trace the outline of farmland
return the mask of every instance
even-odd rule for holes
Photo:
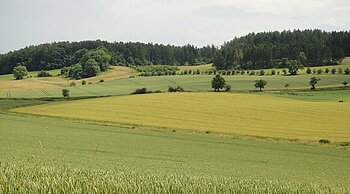
[[[335,102],[309,102],[280,98],[247,94],[201,93],[178,93],[176,94],[164,94],[142,95],[115,97],[56,103],[45,105],[15,109],[14,112],[26,113],[77,119],[145,126],[162,128],[231,134],[236,135],[254,136],[270,138],[311,141],[318,142],[321,138],[326,138],[333,142],[345,142],[350,141],[350,131],[348,127],[350,123],[347,113],[350,107],[349,103],[342,104]]]
[[[86,122],[26,115],[0,114],[1,123],[0,134],[2,145],[0,149],[1,153],[0,166],[0,191],[17,191],[42,192],[107,192],[148,193],[156,192],[197,193],[229,192],[242,193],[252,192],[295,193],[346,193],[350,191],[349,167],[350,155],[348,151],[329,147],[293,144],[293,143],[224,137],[207,134],[188,133],[165,131],[141,130],[137,128],[92,124]]]

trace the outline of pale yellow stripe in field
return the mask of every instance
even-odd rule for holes
[[[346,103],[324,102],[313,102],[282,98],[249,94],[215,93],[171,93],[125,96],[83,100],[77,101],[62,102],[15,109],[13,111],[17,112],[92,120],[155,126],[188,130],[211,131],[235,134],[305,140],[318,140],[324,138],[334,141],[350,141],[350,104]]]

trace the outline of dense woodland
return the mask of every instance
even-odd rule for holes
[[[84,55],[90,50],[96,49],[100,47],[104,48],[111,58],[110,65],[139,66],[155,64],[178,65],[182,65],[186,64],[190,65],[210,63],[217,49],[215,46],[207,46],[202,48],[198,48],[192,45],[178,46],[144,43],[126,43],[118,42],[110,43],[106,41],[97,40],[95,41],[67,42],[57,42],[26,47],[17,51],[10,52],[6,54],[0,55],[0,74],[5,74],[12,73],[13,68],[16,66],[23,65],[27,67],[28,71],[48,70],[71,66],[77,64]]]
[[[110,42],[98,40],[94,41],[68,42],[57,42],[31,46],[15,51],[0,55],[0,74],[8,74],[13,72],[14,67],[21,65],[26,66],[29,71],[34,71],[56,69],[71,66],[80,69],[79,64],[84,56],[90,51],[100,49],[104,50],[107,55],[108,65],[139,66],[157,64],[170,65],[174,66],[183,65],[193,65],[209,63],[213,62],[217,69],[254,69],[273,68],[277,67],[281,68],[285,68],[289,60],[298,60],[305,66],[316,66],[334,64],[339,62],[346,56],[350,56],[350,32],[326,32],[319,30],[308,30],[302,31],[296,30],[294,31],[252,33],[240,38],[235,38],[231,41],[227,42],[219,49],[213,45],[199,48],[192,45],[178,46],[155,44],[136,43]],[[87,66],[98,66],[90,61]],[[301,52],[304,56],[301,62],[300,59]],[[100,70],[103,71],[103,66],[100,65]]]
[[[326,32],[319,30],[306,30],[304,31],[297,30],[293,31],[274,32],[252,33],[242,37],[233,39],[232,41],[226,42],[215,56],[214,63],[217,69],[250,69],[281,68],[286,68],[288,65],[288,61],[295,60],[299,60],[302,64],[304,66],[320,66],[340,63],[339,62],[346,56],[350,56],[350,32]],[[303,60],[300,61],[300,54],[304,55]]]

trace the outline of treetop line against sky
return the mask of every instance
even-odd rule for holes
[[[247,1],[241,0],[117,0],[32,0],[1,0],[0,7],[0,53],[4,53],[30,45],[56,41],[73,41],[97,39],[112,41],[136,41],[178,45],[191,44],[202,46],[209,44],[220,45],[236,36],[241,36],[251,32],[272,31],[276,30],[311,29],[317,28],[328,31],[350,30],[350,1],[346,0],[253,0]]]

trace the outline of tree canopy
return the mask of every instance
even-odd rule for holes
[[[220,52],[217,52],[214,59],[220,59],[219,61],[214,60],[214,64],[217,69],[255,69],[278,68],[287,68],[287,61],[292,60],[296,60],[306,67],[311,66],[319,66],[339,63],[345,56],[350,56],[350,32],[326,32],[319,30],[295,30],[293,31],[252,33],[225,43],[220,50]]]
[[[225,79],[219,75],[217,74],[212,80],[211,85],[212,83],[212,89],[213,87],[214,91],[220,91],[220,89],[223,89],[226,85]]]
[[[19,80],[25,78],[23,77],[27,76],[28,72],[25,66],[18,66],[13,69],[13,74],[15,78],[15,79]]]

